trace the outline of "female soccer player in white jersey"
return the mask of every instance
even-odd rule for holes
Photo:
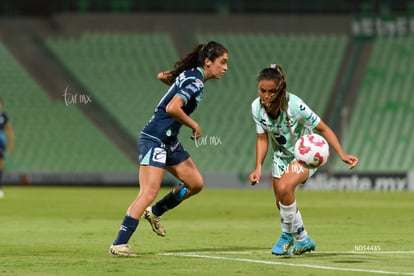
[[[184,125],[192,129],[193,134],[192,139],[199,139],[202,135],[202,130],[198,123],[189,116],[199,105],[203,92],[205,82],[211,78],[220,79],[228,69],[228,50],[218,42],[211,41],[205,44],[200,44],[189,53],[176,62],[173,70],[159,73],[158,78],[170,87],[160,101],[152,117],[142,130],[138,140],[138,147],[139,177],[140,191],[136,198],[129,207],[122,223],[117,237],[110,247],[110,253],[114,255],[130,256],[135,254],[129,247],[128,242],[138,225],[140,217],[143,215],[150,223],[154,232],[161,236],[166,236],[166,231],[160,223],[160,218],[163,213],[177,206],[184,200],[196,194],[202,190],[204,183],[203,177],[195,163],[178,139],[179,130]],[[176,187],[154,205],[150,206],[158,194],[162,181],[164,170],[168,171],[183,183]]]
[[[273,149],[273,161],[272,170],[273,188],[276,200],[276,205],[280,211],[282,235],[272,248],[272,253],[278,255],[301,254],[305,252],[315,250],[316,246],[315,242],[310,238],[305,230],[301,214],[297,207],[295,196],[295,188],[314,174],[317,169],[307,169],[301,166],[294,158],[294,145],[298,138],[308,131],[317,130],[324,137],[345,163],[349,164],[350,170],[358,164],[358,158],[344,152],[334,132],[297,96],[286,91],[286,82],[284,73],[280,65],[273,65],[260,71],[258,78],[258,96],[251,105],[253,118],[256,123],[257,138],[256,143],[256,165],[254,171],[248,176],[252,186],[260,182],[262,165],[268,149],[269,139],[272,143]]]

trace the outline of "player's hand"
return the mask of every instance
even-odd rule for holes
[[[160,81],[169,86],[173,84],[169,81],[169,79],[170,71],[162,71],[157,74],[157,77]]]
[[[343,162],[347,163],[348,165],[349,163],[349,169],[353,169],[358,164],[359,160],[357,157],[350,155],[345,155],[345,156],[341,158]]]
[[[259,183],[260,181],[261,172],[256,170],[252,172],[249,176],[249,180],[251,184],[251,185],[255,185]]]
[[[196,140],[197,140],[202,137],[202,131],[200,127],[198,126],[194,129],[193,130],[193,136],[192,134],[191,139],[195,141]]]

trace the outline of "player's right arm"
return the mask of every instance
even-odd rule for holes
[[[259,133],[257,134],[256,145],[256,165],[254,170],[249,176],[250,183],[253,185],[257,184],[260,182],[262,166],[266,156],[268,148],[268,137],[266,133]]]
[[[169,79],[169,77],[170,71],[162,71],[157,74],[157,77],[160,81],[169,86],[173,85],[172,84]]]

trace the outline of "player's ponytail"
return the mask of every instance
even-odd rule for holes
[[[285,75],[281,66],[273,63],[270,67],[263,69],[259,74],[258,78],[258,82],[262,80],[273,80],[276,84],[277,88],[275,93],[270,97],[266,101],[262,100],[261,103],[270,117],[274,119],[278,117],[280,113],[285,112],[287,108],[288,101],[286,97],[286,84]]]
[[[178,61],[174,64],[174,70],[169,72],[168,80],[173,83],[178,75],[185,70],[193,68],[198,67],[198,66],[203,67],[206,58],[210,59],[213,63],[216,58],[229,51],[221,44],[214,41],[211,41],[205,44],[200,44],[195,47],[192,51],[184,56]]]

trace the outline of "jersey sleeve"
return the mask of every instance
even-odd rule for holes
[[[304,126],[312,129],[314,128],[318,125],[321,120],[319,116],[301,99],[299,97],[295,97],[294,100],[294,104],[296,111],[299,115],[304,121]]]
[[[176,95],[180,97],[184,100],[185,106],[191,98],[197,95],[198,95],[199,92],[203,90],[203,84],[202,80],[196,77],[190,77],[185,79],[179,83],[179,91]]]
[[[260,115],[261,114],[260,111],[261,107],[260,102],[258,97],[257,99],[252,102],[251,107],[252,117],[255,123],[256,127],[256,132],[257,134],[261,134],[265,133],[265,131],[260,123],[261,120]]]

